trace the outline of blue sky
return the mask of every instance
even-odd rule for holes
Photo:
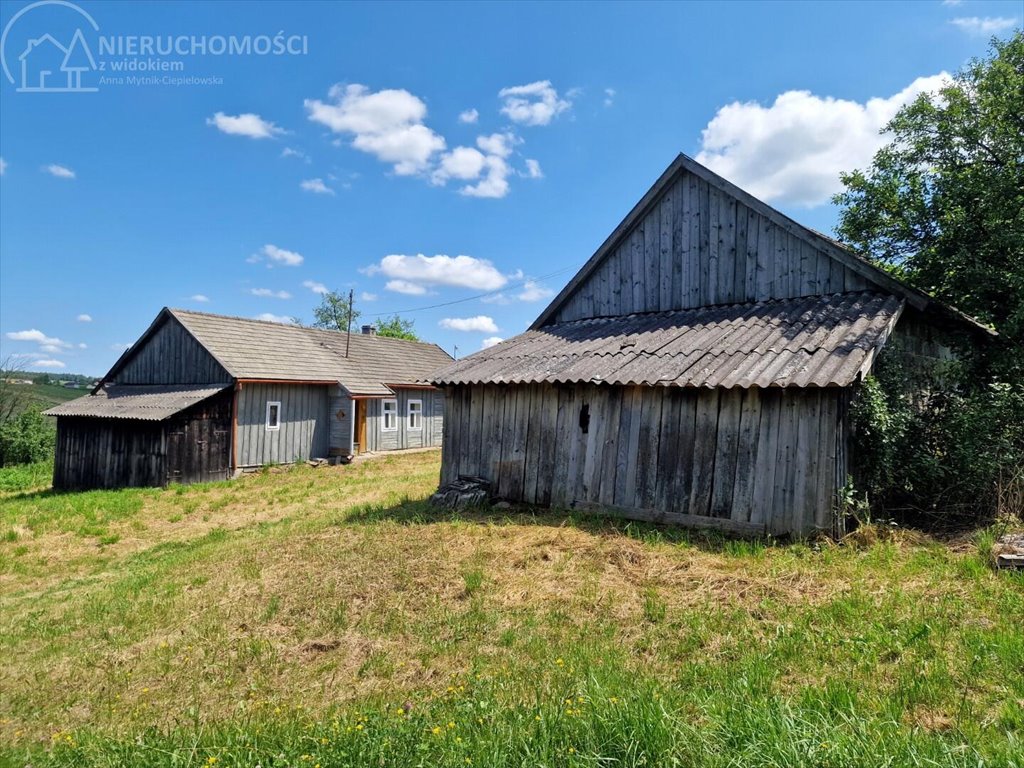
[[[165,305],[236,315],[310,318],[320,288],[354,291],[365,320],[396,311],[413,320],[421,337],[465,354],[522,331],[639,199],[679,150],[688,153],[802,222],[828,232],[836,221],[829,202],[839,170],[866,165],[880,140],[876,133],[899,105],[986,50],[988,38],[1020,26],[1021,2],[556,4],[125,3],[79,2],[100,30],[67,5],[28,6],[4,0],[0,24],[9,25],[3,54],[15,83],[0,81],[0,358],[21,354],[31,369],[101,374]],[[38,40],[25,65],[29,85],[70,76],[44,60],[62,56],[43,35],[66,47],[80,28],[97,68],[79,74],[95,92],[19,92],[23,51]],[[209,45],[162,55],[115,55],[111,46],[144,37]],[[169,71],[125,72],[127,60],[172,67]],[[281,32],[283,55],[254,53]],[[232,36],[250,52],[211,53]]]

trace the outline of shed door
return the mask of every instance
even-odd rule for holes
[[[168,481],[180,483],[207,482],[227,479],[230,475],[230,429],[223,419],[215,418],[178,419],[168,424],[167,441],[167,459]]]
[[[366,452],[367,448],[367,425],[366,412],[368,401],[364,400],[355,400],[355,440],[356,444],[353,448],[353,454]]]

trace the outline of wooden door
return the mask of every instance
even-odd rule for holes
[[[356,400],[355,403],[356,408],[355,413],[356,420],[355,424],[356,444],[353,448],[353,453],[362,453],[367,450],[366,439],[366,410],[368,401],[364,400]]]

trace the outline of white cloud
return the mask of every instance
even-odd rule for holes
[[[604,88],[605,97],[603,103],[605,107],[611,107],[614,103],[614,99],[616,95],[616,90],[613,88]]]
[[[522,142],[514,133],[507,132],[505,133],[495,133],[488,136],[479,136],[476,143],[478,147],[489,155],[493,155],[503,158],[508,158],[511,154],[515,145]]]
[[[991,36],[1012,28],[1019,22],[1016,18],[1002,17],[959,17],[949,22],[968,34],[976,36]]]
[[[413,175],[427,170],[434,155],[447,147],[444,139],[422,123],[427,113],[426,103],[408,91],[397,89],[387,89],[375,92],[361,84],[337,85],[330,89],[328,94],[329,102],[312,99],[305,100],[304,104],[311,120],[326,126],[336,133],[351,135],[353,148],[373,155],[383,162],[391,163],[397,175]]]
[[[90,314],[82,313],[77,316],[76,320],[79,322],[83,322],[88,323],[94,321]]]
[[[395,279],[387,282],[385,286],[387,290],[407,295],[423,295],[427,293],[427,289],[424,286],[401,279]]]
[[[473,108],[464,111],[459,114],[458,119],[460,123],[469,124],[474,124],[478,122],[479,117],[479,113],[477,109]]]
[[[526,166],[526,170],[524,174],[527,178],[536,179],[544,178],[539,162],[534,159],[526,159],[525,162]]]
[[[28,329],[30,330],[11,332],[6,333],[7,338],[16,341],[24,341],[38,343],[46,351],[53,352],[71,348],[73,345],[58,338],[48,336],[42,332],[36,329]]]
[[[379,298],[377,294],[364,291],[360,294],[360,298],[362,301],[371,302],[375,301]]]
[[[947,74],[918,78],[903,90],[887,98],[871,98],[865,103],[819,96],[806,91],[788,91],[778,96],[770,107],[754,102],[734,102],[719,109],[702,133],[702,149],[696,159],[750,193],[767,201],[781,201],[810,207],[827,202],[833,194],[842,189],[839,173],[868,165],[874,154],[888,139],[878,133],[902,106],[912,101],[922,92],[937,90],[950,79]]]
[[[254,317],[254,319],[268,322],[272,322],[280,324],[293,325],[295,324],[293,318],[287,316],[272,314],[274,313],[264,312]]]
[[[303,190],[319,194],[335,195],[335,191],[326,185],[320,177],[301,181],[300,186]]]
[[[285,158],[294,157],[303,160],[307,163],[310,163],[310,158],[305,152],[289,147],[285,147],[282,151],[280,157]]]
[[[559,114],[571,108],[570,100],[560,98],[556,90],[547,79],[525,85],[503,88],[498,95],[504,101],[500,111],[516,123],[531,126],[540,126],[547,125]]]
[[[0,175],[4,175],[8,166],[8,164],[4,158],[0,157]]]
[[[283,129],[253,113],[243,113],[236,116],[232,116],[218,111],[211,117],[206,119],[206,124],[214,127],[226,134],[244,136],[255,139],[271,138],[286,133]]]
[[[194,294],[189,298],[193,301],[199,303],[206,303],[210,302],[210,298],[205,295],[201,294]]]
[[[485,155],[475,148],[460,146],[443,155],[439,164],[432,175],[432,181],[437,184],[443,184],[450,178],[466,180],[478,178],[484,168],[486,159]]]
[[[521,292],[515,297],[524,302],[535,302],[549,298],[554,295],[554,291],[532,280],[527,280],[524,284]]]
[[[512,301],[504,292],[486,296],[485,296],[480,299],[481,303],[489,304],[506,305],[510,304]]]
[[[51,354],[58,354],[64,351],[65,347],[60,345],[54,344],[43,344],[39,346],[40,351]]]
[[[329,292],[328,288],[322,283],[311,280],[306,280],[301,284],[313,292],[313,293],[323,295]]]
[[[483,339],[481,345],[481,349],[487,349],[496,345],[505,340],[501,337],[493,336]]]
[[[286,266],[298,266],[303,263],[304,257],[299,253],[283,249],[271,244],[265,244],[258,253],[254,254],[247,259],[250,263],[254,263],[259,262],[265,259],[270,262]]]
[[[111,345],[111,349],[115,351],[123,352],[131,348],[132,344],[128,343],[116,343]]]
[[[51,175],[58,178],[69,179],[76,179],[76,174],[72,169],[56,164],[50,164],[43,169]]]
[[[439,323],[440,326],[447,329],[466,332],[473,332],[496,333],[499,329],[491,317],[484,315],[478,315],[478,316],[466,318],[444,318]]]
[[[942,4],[945,6],[957,6],[962,4],[964,0],[942,0]]]
[[[84,343],[80,343],[76,346],[80,349],[87,349],[88,347],[88,345]]]
[[[65,368],[66,364],[60,360],[52,359],[39,359],[31,363],[32,366],[47,368]]]
[[[282,290],[275,291],[271,289],[263,288],[254,288],[249,290],[253,296],[275,298],[284,300],[292,298],[291,294],[289,292]]]
[[[485,165],[487,172],[479,182],[473,185],[466,185],[459,190],[461,194],[472,197],[489,198],[503,198],[509,191],[508,177],[510,170],[508,165],[504,159],[498,156],[491,155],[486,158]]]
[[[364,272],[370,275],[380,273],[389,278],[423,286],[438,285],[488,291],[500,289],[508,282],[508,278],[496,269],[490,261],[465,255],[450,256],[444,255],[426,256],[422,254],[411,255],[393,254],[381,259],[380,263],[366,268]]]

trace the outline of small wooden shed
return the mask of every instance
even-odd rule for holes
[[[541,505],[607,511],[634,519],[712,527],[753,534],[843,534],[845,523],[835,500],[854,469],[848,412],[852,395],[883,349],[925,372],[951,356],[950,334],[989,335],[986,327],[900,282],[832,240],[797,223],[681,154],[526,333],[451,364],[434,375],[433,382],[447,390],[441,484],[468,476],[486,478],[499,498]]]
[[[90,395],[47,410],[58,423],[53,487],[60,489],[160,485],[224,479],[241,470],[271,464],[285,464],[315,458],[348,457],[361,452],[440,446],[444,393],[426,382],[432,372],[452,359],[437,345],[377,336],[369,326],[357,334],[164,308],[135,344],[123,354]]]

